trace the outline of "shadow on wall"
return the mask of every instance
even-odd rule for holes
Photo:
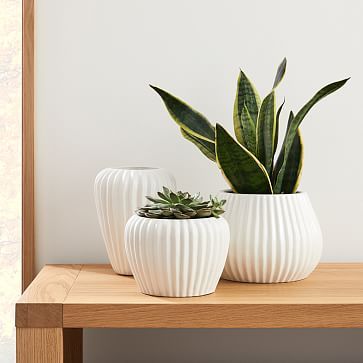
[[[104,362],[130,362],[147,363],[156,362],[191,363],[195,362],[202,363],[222,362],[231,363],[243,362],[250,363],[329,363],[361,363],[363,359],[363,329],[246,329],[179,329],[175,330],[161,329],[148,329],[144,330],[132,329],[104,329],[100,335],[99,330],[85,330],[85,362],[89,363]],[[117,358],[105,360],[105,351],[109,355]]]

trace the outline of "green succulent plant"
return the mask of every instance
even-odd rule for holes
[[[150,85],[162,98],[170,115],[179,126],[183,137],[194,144],[208,158],[217,163],[233,192],[248,194],[270,194],[293,193],[297,190],[300,179],[303,161],[303,143],[300,128],[301,123],[308,112],[318,101],[342,87],[349,78],[329,84],[321,89],[295,114],[291,111],[288,119],[286,131],[279,155],[275,158],[278,142],[280,116],[285,100],[276,111],[276,100],[275,91],[285,74],[287,62],[285,58],[279,66],[275,78],[272,89],[268,95],[261,101],[260,97],[254,86],[241,69],[239,75],[233,113],[234,129],[236,140],[218,123],[214,126],[200,113],[179,99],[167,92],[157,87]]]
[[[152,203],[141,208],[136,211],[137,215],[148,218],[171,219],[186,219],[199,218],[214,217],[219,218],[220,215],[224,213],[223,207],[226,202],[225,200],[219,200],[216,198],[211,196],[209,201],[204,201],[200,195],[201,194],[192,195],[187,192],[174,192],[163,186],[163,192],[158,192],[158,196],[156,197],[147,196],[146,198]]]

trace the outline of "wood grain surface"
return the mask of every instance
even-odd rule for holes
[[[63,304],[81,269],[81,265],[56,265],[52,266],[45,266],[42,270],[25,291],[16,304],[16,327],[62,327],[63,323]]]
[[[63,348],[63,333],[61,328],[17,328],[16,347],[16,363],[64,363]]]
[[[17,328],[17,335],[16,358],[17,363],[82,363],[83,359],[82,329],[43,328]]]
[[[257,284],[243,283],[221,280],[215,293],[201,297],[185,298],[171,298],[148,296],[139,292],[136,282],[132,277],[116,275],[108,265],[88,265],[69,267],[71,276],[66,288],[54,301],[62,301],[62,325],[67,328],[99,328],[103,327],[168,328],[322,328],[363,327],[363,264],[320,264],[309,278],[298,282],[275,284]],[[48,266],[42,271],[21,300],[29,303],[40,296],[46,296],[51,299],[50,295],[59,293],[58,288],[54,288],[59,278],[67,270],[67,266]]]
[[[22,35],[22,290],[25,290],[35,276],[35,245],[34,238],[35,234],[34,229],[34,0],[23,0]]]

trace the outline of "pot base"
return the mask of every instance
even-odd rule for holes
[[[302,277],[294,278],[296,279],[285,280],[267,281],[268,282],[263,281],[251,280],[241,280],[225,277],[222,276],[221,279],[228,281],[241,283],[254,284],[276,284],[285,283],[296,282],[304,280],[308,278],[310,278],[309,277],[313,271],[312,272]]]
[[[184,295],[179,295],[159,294],[155,294],[151,292],[147,292],[141,291],[140,292],[145,295],[157,297],[176,298],[187,298],[204,296],[213,294],[214,293],[216,289],[212,290],[214,291],[198,293],[189,295],[190,294]]]

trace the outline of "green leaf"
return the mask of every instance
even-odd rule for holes
[[[245,105],[246,106],[254,123],[256,124],[259,110],[261,102],[258,94],[254,86],[250,80],[249,80],[241,69],[240,72],[237,84],[237,88],[234,106],[234,112],[233,116],[235,133],[238,141],[243,145],[243,141],[242,128],[241,123],[240,116]]]
[[[180,128],[181,133],[185,139],[191,142],[198,147],[201,152],[212,161],[216,161],[215,150],[215,146],[214,142],[212,142],[204,140],[192,135],[182,128]]]
[[[217,162],[222,172],[233,191],[237,193],[254,194],[272,194],[272,188],[267,171],[255,156],[244,147],[234,140],[222,126],[218,124],[216,126],[216,150]]]
[[[276,189],[276,187],[275,183],[276,183],[277,176],[282,166],[284,159],[285,151],[286,137],[287,139],[288,130],[294,117],[294,112],[290,111],[285,135],[281,149],[273,170],[273,179],[272,177],[274,188],[274,192],[276,193],[280,193],[281,191]]]
[[[246,146],[249,151],[251,151],[254,155],[256,152],[256,128],[254,123],[246,106],[244,106],[240,117],[243,130],[244,139],[246,143],[246,144],[243,145]]]
[[[271,174],[273,162],[275,146],[276,128],[275,101],[275,94],[274,89],[263,101],[260,110],[257,123],[257,127],[256,131],[257,135],[257,157],[262,163],[265,167],[269,175]]]
[[[280,193],[290,194],[296,192],[299,184],[303,162],[303,143],[300,129],[298,129],[288,156],[287,158],[287,162]]]
[[[165,203],[165,200],[156,198],[150,196],[146,196],[146,198],[150,201],[154,203]]]
[[[286,71],[287,60],[285,57],[279,66],[275,77],[275,78],[273,86],[273,89],[277,87],[282,80],[284,76]]]
[[[150,85],[150,87],[156,91],[160,96],[164,102],[169,113],[176,123],[186,131],[190,134],[197,137],[201,139],[208,140],[214,142],[215,134],[215,129],[213,125],[200,113],[192,108],[184,102],[167,92],[157,87]]]
[[[276,180],[275,186],[275,190],[281,190],[285,172],[287,165],[287,156],[288,156],[296,135],[298,128],[306,115],[313,106],[319,101],[328,95],[334,92],[343,86],[347,82],[349,78],[343,80],[332,83],[324,87],[320,90],[312,97],[308,103],[303,106],[303,107],[296,115],[293,119],[287,131],[286,139],[285,144],[284,159],[281,167],[278,173]]]
[[[170,192],[170,198],[173,204],[174,203],[179,203],[179,199],[177,195],[173,192]]]
[[[279,127],[280,122],[279,121],[281,112],[285,103],[285,98],[283,102],[278,109],[276,116],[276,128],[274,142],[274,155],[275,153],[278,145]]]
[[[240,144],[246,146],[246,141],[244,137],[243,128],[241,120],[241,115],[238,110],[238,108],[237,95],[236,98],[234,105],[233,117],[234,131],[236,138]]]
[[[170,200],[166,195],[160,192],[157,193],[160,198],[161,198],[162,202],[162,203],[169,202]]]
[[[164,186],[163,187],[163,193],[166,200],[171,201],[170,198],[170,196],[171,190]]]

